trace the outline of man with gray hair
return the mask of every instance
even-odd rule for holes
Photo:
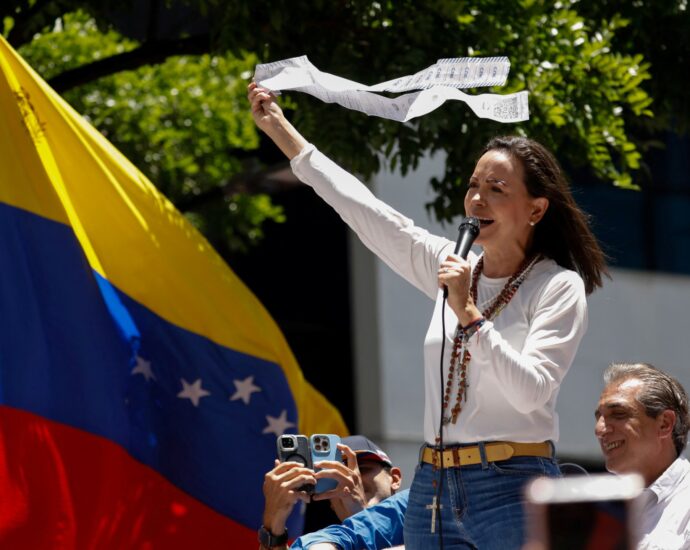
[[[640,541],[638,548],[643,550],[680,548],[690,548],[690,463],[681,455],[686,446],[690,423],[687,393],[676,379],[645,363],[613,364],[604,371],[605,386],[595,412],[596,421],[595,432],[603,453],[607,470],[617,474],[637,473],[643,476],[646,488],[642,497],[642,510],[639,527]]]

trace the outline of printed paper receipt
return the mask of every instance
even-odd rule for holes
[[[500,86],[505,83],[510,67],[507,57],[441,59],[431,66],[415,74],[394,79],[372,86],[368,86],[319,70],[304,56],[264,64],[257,65],[254,78],[259,85],[272,91],[291,90],[308,93],[328,103],[337,103],[349,109],[360,111],[370,115],[404,122],[431,112],[448,100],[464,101],[477,116],[507,123],[528,120],[529,116],[527,91],[504,95],[494,94],[469,95],[458,89],[488,86]],[[412,90],[422,90],[389,98],[374,92],[408,92]]]

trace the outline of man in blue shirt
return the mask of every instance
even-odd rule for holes
[[[408,502],[409,490],[404,490],[384,500],[375,506],[366,509],[344,520],[341,525],[333,525],[314,533],[305,535],[296,540],[290,548],[300,550],[308,548],[312,550],[337,550],[354,548],[358,549],[377,550],[403,544],[403,533],[404,517]]]
[[[338,484],[335,489],[313,497],[313,500],[328,500],[333,510],[341,521],[369,507],[379,503],[397,492],[401,485],[402,475],[400,468],[394,467],[388,456],[373,442],[361,435],[344,437],[340,446],[344,463],[323,461],[317,464],[322,469],[316,473],[295,462],[276,463],[275,467],[265,475],[264,486],[265,505],[262,526],[259,532],[260,548],[278,550],[287,549],[286,521],[298,501],[309,502],[309,495],[305,492],[297,489],[307,483],[314,484],[319,478],[326,477],[338,480]]]

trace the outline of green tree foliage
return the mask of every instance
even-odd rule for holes
[[[282,209],[272,203],[268,194],[248,191],[242,180],[232,176],[258,170],[252,152],[259,146],[258,136],[246,103],[246,84],[256,63],[256,57],[250,53],[241,56],[204,54],[199,56],[174,56],[157,65],[147,65],[131,71],[122,71],[64,92],[65,99],[108,138],[136,165],[220,248],[242,252],[262,238],[262,228],[265,220],[284,221]],[[19,48],[19,52],[44,78],[49,79],[70,69],[136,49],[140,45],[112,29],[100,31],[91,15],[78,11],[57,18],[50,28],[34,35],[33,39]]]
[[[651,117],[651,99],[642,85],[650,78],[648,62],[632,51],[623,53],[614,49],[613,40],[628,22],[615,14],[605,19],[587,19],[578,12],[579,3],[530,0],[507,2],[495,0],[407,2],[297,3],[283,2],[252,2],[224,10],[227,25],[238,18],[254,19],[256,25],[238,33],[229,30],[221,36],[227,48],[246,47],[271,59],[307,53],[311,61],[323,70],[369,84],[415,72],[442,57],[509,55],[512,66],[507,86],[490,91],[506,93],[527,89],[530,93],[530,121],[519,125],[504,125],[476,118],[464,104],[447,105],[427,116],[404,125],[370,118],[294,94],[297,123],[313,141],[358,172],[368,175],[378,171],[382,160],[405,171],[415,166],[425,152],[443,151],[447,156],[445,175],[431,181],[437,195],[432,205],[437,217],[445,220],[462,210],[463,184],[488,137],[502,133],[523,133],[548,145],[567,166],[589,167],[598,178],[624,188],[636,188],[635,175],[641,161],[638,147],[628,134],[623,113],[635,117]]]
[[[509,55],[513,67],[506,86],[494,90],[478,89],[470,93],[530,91],[531,119],[522,125],[504,125],[476,118],[464,104],[453,102],[425,117],[403,124],[365,116],[299,93],[288,96],[289,115],[310,140],[352,170],[368,178],[384,165],[407,172],[427,153],[443,152],[447,159],[445,175],[432,181],[436,195],[431,205],[438,219],[448,219],[462,209],[463,184],[488,137],[501,133],[524,133],[548,145],[568,167],[587,167],[603,181],[625,188],[636,188],[641,160],[639,141],[632,136],[631,124],[657,120],[656,132],[671,126],[666,98],[658,102],[665,117],[653,120],[650,90],[662,90],[650,82],[650,60],[663,59],[650,40],[641,40],[648,11],[625,7],[602,0],[596,7],[573,0],[425,0],[351,0],[336,2],[321,0],[259,0],[227,2],[219,0],[148,0],[148,31],[138,44],[121,37],[84,47],[80,63],[87,63],[94,49],[109,57],[85,66],[100,77],[109,58],[120,62],[125,69],[166,56],[165,52],[201,47],[185,24],[164,33],[156,23],[157,14],[186,10],[189,22],[203,22],[202,37],[209,52],[230,52],[220,57],[177,58],[166,63],[162,74],[150,68],[132,74],[123,73],[72,89],[70,98],[174,199],[183,204],[190,197],[213,197],[212,190],[227,185],[227,176],[242,182],[242,170],[256,170],[257,164],[239,151],[257,146],[256,136],[248,121],[243,95],[244,78],[254,63],[305,54],[321,69],[368,84],[412,73],[446,57]],[[16,43],[28,42],[38,23],[26,14],[32,9],[45,27],[48,18],[79,7],[87,11],[101,29],[99,36],[111,36],[112,28],[123,28],[123,15],[143,4],[57,0],[10,0],[5,11],[5,33]],[[212,201],[197,201],[193,217],[206,230],[224,226],[214,216],[230,216],[230,206],[215,211]],[[56,71],[74,67],[58,55],[52,57],[32,43],[25,46],[50,76],[49,57]],[[264,218],[278,215],[266,201],[260,215],[245,217],[247,231],[259,226]],[[658,16],[670,26],[686,16],[676,7]],[[258,162],[274,162],[262,147],[252,157]],[[225,148],[234,158],[214,158],[213,147]],[[67,84],[88,81],[88,70]],[[673,47],[687,53],[686,42]],[[234,212],[247,206],[238,200]],[[78,49],[76,37],[68,49]],[[214,115],[207,118],[205,104]]]
[[[651,78],[644,86],[654,101],[654,117],[636,117],[627,112],[623,113],[628,134],[632,136],[643,156],[652,149],[663,147],[666,131],[685,135],[690,127],[690,98],[685,85],[685,75],[690,74],[690,11],[686,0],[669,0],[661,2],[649,0],[636,0],[627,2],[587,2],[582,4],[582,12],[585,17],[595,20],[610,18],[615,12],[629,23],[617,33],[612,41],[613,48],[622,53],[634,53],[643,56],[649,67]],[[637,178],[642,185],[654,185],[658,189],[664,187],[666,182],[654,181],[654,175],[643,162]]]
[[[670,130],[685,134],[690,127],[690,96],[685,85],[685,76],[690,70],[690,11],[687,0],[669,0],[661,2],[652,0],[635,0],[627,2],[586,2],[582,4],[582,12],[585,17],[594,20],[611,18],[615,12],[629,23],[616,34],[612,42],[614,48],[623,53],[640,53],[650,65],[651,80],[644,85],[655,101],[654,106],[655,118],[631,119],[631,124],[641,124],[651,130]]]

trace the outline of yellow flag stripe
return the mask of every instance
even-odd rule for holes
[[[332,417],[341,434],[346,430],[336,410],[307,384],[281,332],[266,310],[199,233],[152,184],[143,174],[50,88],[0,36],[0,106],[4,121],[0,130],[0,159],[4,175],[0,177],[0,201],[72,227],[92,268],[123,292],[169,322],[205,337],[220,345],[279,364],[283,368],[300,411],[300,429],[310,434],[313,421],[321,427],[326,417]]]

